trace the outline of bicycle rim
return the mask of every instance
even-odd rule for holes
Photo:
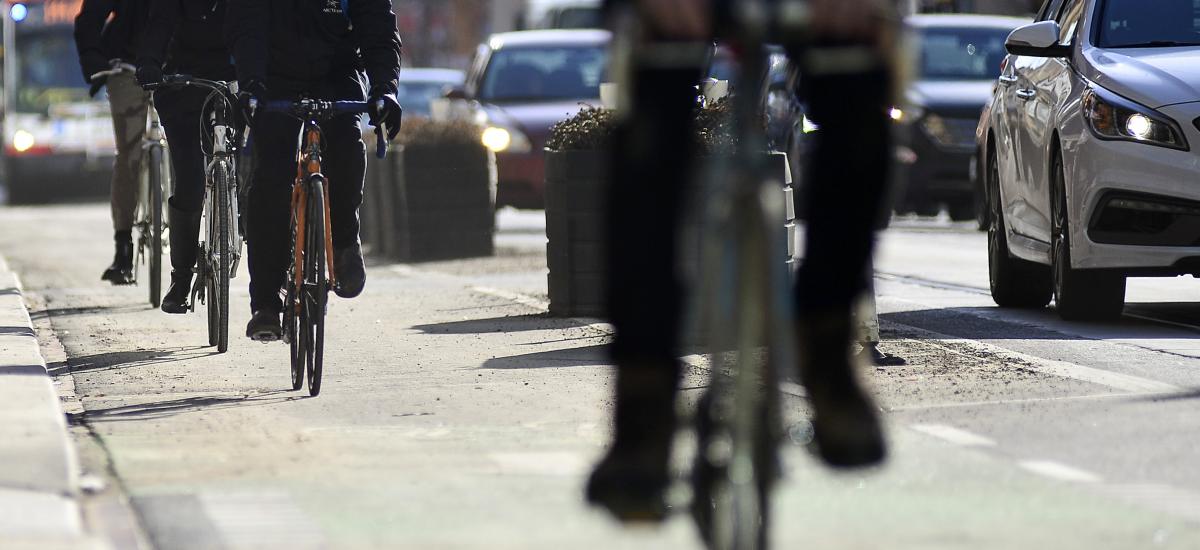
[[[217,190],[216,196],[217,228],[216,245],[217,261],[216,285],[218,290],[216,303],[217,307],[217,346],[219,354],[227,351],[229,338],[229,303],[230,269],[231,253],[230,248],[229,199],[228,174],[227,167],[224,162],[218,162],[215,171],[215,183]]]
[[[295,251],[297,244],[296,236],[298,229],[295,223],[297,217],[293,214],[290,266],[287,271],[286,294],[284,303],[283,322],[286,337],[289,343],[292,390],[297,391],[303,387],[305,372],[305,356],[304,329],[307,325],[300,302],[302,298],[302,288],[296,285],[296,271],[299,267],[295,261],[296,256]]]
[[[163,243],[163,186],[164,160],[162,147],[157,145],[149,148],[149,176],[148,181],[149,187],[150,233],[148,270],[149,274],[149,300],[152,306],[156,308],[161,305],[161,295]]]
[[[320,394],[322,380],[324,335],[324,322],[328,292],[328,281],[325,267],[326,255],[326,217],[325,198],[323,180],[314,178],[309,189],[308,212],[306,218],[306,252],[305,256],[306,280],[305,306],[309,319],[306,327],[307,347],[307,370],[310,395],[315,397]]]

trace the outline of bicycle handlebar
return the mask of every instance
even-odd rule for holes
[[[370,105],[367,101],[332,101],[304,99],[298,101],[280,100],[269,100],[259,104],[252,100],[252,108],[262,107],[265,112],[285,113],[296,117],[308,119],[319,119],[340,114],[361,114],[368,113]],[[387,130],[386,125],[382,123],[375,127],[376,141],[376,156],[381,159],[385,157],[388,149]]]

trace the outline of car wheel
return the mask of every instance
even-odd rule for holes
[[[1052,163],[1051,210],[1051,242],[1053,285],[1056,307],[1060,316],[1065,320],[1080,321],[1107,321],[1119,318],[1124,306],[1126,278],[1122,275],[1100,270],[1080,270],[1071,267],[1070,233],[1070,223],[1065,195],[1065,177],[1061,152],[1056,152]]]
[[[922,217],[934,217],[940,214],[940,203],[924,200],[917,200],[911,203],[910,202],[909,210]]]
[[[974,199],[971,197],[951,200],[947,204],[948,213],[952,221],[961,221],[976,220],[977,216],[976,208]]]
[[[976,179],[972,188],[972,201],[975,212],[974,218],[977,223],[977,229],[980,231],[987,231],[990,226],[990,211],[988,203],[988,194],[986,188],[986,183],[987,179],[977,171]]]
[[[1014,257],[1009,252],[999,191],[998,167],[994,153],[989,153],[988,158],[988,176],[985,182],[989,197],[988,203],[989,209],[988,246],[989,274],[991,294],[996,304],[1001,307],[1018,308],[1042,308],[1049,304],[1052,294],[1052,285],[1050,269],[1046,266]]]

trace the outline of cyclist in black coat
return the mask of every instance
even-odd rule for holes
[[[102,274],[102,279],[118,285],[134,283],[132,229],[135,222],[138,192],[138,172],[141,162],[149,97],[137,85],[132,74],[118,74],[93,80],[92,76],[113,68],[113,63],[129,63],[135,60],[138,39],[149,12],[150,0],[84,0],[74,23],[74,36],[84,78],[91,86],[90,94],[94,96],[102,87],[107,86],[117,151],[111,183],[110,200],[115,246],[114,261]]]
[[[155,102],[167,134],[175,177],[175,190],[168,202],[172,269],[171,284],[160,307],[165,313],[187,313],[193,271],[197,258],[198,239],[205,188],[205,169],[201,133],[201,114],[210,91],[192,87],[180,89],[160,89],[154,92]],[[138,55],[137,81],[144,87],[162,84],[164,73],[185,74],[210,80],[234,80],[235,71],[223,39],[226,9],[226,0],[157,0],[152,6],[148,24],[143,35]]]
[[[242,89],[259,99],[369,100],[373,108],[369,114],[371,125],[386,124],[391,139],[399,129],[402,109],[395,98],[399,76],[401,44],[390,0],[231,0],[227,32]],[[301,122],[281,113],[257,113],[253,120],[255,175],[249,195],[247,237],[252,317],[247,328],[247,337],[264,342],[280,338],[281,291],[289,254],[290,195],[296,171],[295,154]],[[322,123],[324,143],[323,171],[329,179],[330,210],[335,269],[338,283],[334,292],[345,299],[359,295],[365,283],[365,269],[360,247],[358,210],[362,201],[365,166],[365,148],[357,115],[340,115]]]

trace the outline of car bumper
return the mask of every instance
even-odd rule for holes
[[[542,151],[537,150],[526,153],[496,153],[496,161],[498,174],[497,205],[506,205],[521,208],[542,208],[544,204],[545,166],[545,157]]]
[[[1181,151],[1131,142],[1098,140],[1088,132],[1079,140],[1073,174],[1068,175],[1076,192],[1070,196],[1069,214],[1074,221],[1072,225],[1072,263],[1075,268],[1123,270],[1131,275],[1172,275],[1200,272],[1200,148],[1200,135],[1193,130],[1187,137],[1193,150]]]

